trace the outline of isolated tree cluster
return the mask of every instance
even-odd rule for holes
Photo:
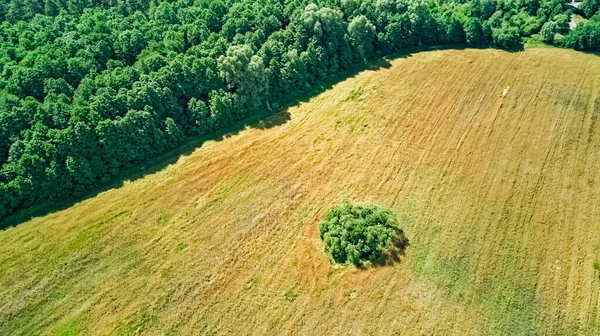
[[[320,225],[320,236],[324,243],[326,251],[330,254],[335,262],[343,264],[347,263],[360,266],[367,262],[378,262],[389,253],[393,246],[394,238],[402,239],[396,216],[391,210],[374,205],[360,205],[346,202],[331,208]]]
[[[458,44],[477,46],[492,44],[505,48],[518,48],[522,37],[539,32],[545,22],[569,15],[563,0],[317,0],[101,0],[0,0],[0,198],[0,219],[18,210],[82,194],[96,185],[109,182],[119,172],[179,145],[188,137],[213,132],[260,111],[284,105],[296,94],[309,90],[331,76],[381,56],[397,53],[405,48]],[[598,39],[591,22],[565,38],[574,47],[582,49],[598,48]],[[586,0],[587,12],[597,12],[596,0]],[[546,34],[555,28],[547,27]]]

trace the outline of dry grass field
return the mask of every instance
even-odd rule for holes
[[[600,257],[600,57],[566,50],[533,48],[517,54],[496,50],[443,50],[423,52],[392,60],[389,67],[363,72],[272,118],[268,127],[251,127],[219,140],[209,141],[170,165],[62,210],[0,231],[0,335],[106,335],[119,334],[178,335],[273,334],[330,335],[598,335],[600,331],[600,277],[593,265]],[[398,264],[361,269],[331,265],[318,235],[318,223],[328,208],[346,197],[357,202],[374,202],[397,210],[410,245]]]

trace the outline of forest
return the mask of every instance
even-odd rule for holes
[[[131,0],[3,0],[0,4],[0,154],[0,219],[26,208],[53,203],[82,195],[93,187],[110,182],[119,172],[179,146],[189,137],[207,134],[262,111],[274,111],[288,103],[293,96],[309,90],[331,76],[405,49],[449,45],[520,50],[523,38],[538,34],[544,42],[564,47],[590,51],[600,50],[600,0],[585,0],[580,7],[588,21],[569,31],[570,8],[563,0],[318,0],[187,0],[165,1]]]

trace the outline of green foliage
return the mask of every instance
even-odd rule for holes
[[[474,46],[479,45],[485,41],[482,22],[480,18],[468,18],[464,24],[464,29],[466,41],[469,45]]]
[[[299,296],[297,292],[293,289],[290,289],[284,293],[284,297],[286,301],[291,302],[295,301],[298,296]]]
[[[504,49],[513,50],[519,49],[521,46],[521,39],[518,28],[507,25],[493,30],[493,38],[494,44]]]
[[[123,60],[127,64],[132,64],[135,59],[140,52],[145,48],[145,43],[143,35],[139,30],[135,29],[131,30],[126,30],[119,33],[115,41],[113,46],[115,53],[119,59]]]
[[[372,45],[376,32],[375,27],[363,14],[352,19],[348,26],[348,33],[353,42],[365,55],[369,55],[372,53],[373,45]]]
[[[355,205],[347,202],[331,208],[320,225],[320,236],[324,243],[327,251],[336,263],[350,263],[359,266],[368,261],[374,262],[379,260],[387,254],[392,247],[394,238],[401,234],[395,214],[387,209],[372,205]]]
[[[18,210],[78,195],[98,184],[109,182],[115,174],[180,144],[189,136],[207,134],[259,111],[286,104],[296,94],[309,90],[331,76],[382,55],[394,54],[405,48],[450,43],[488,46],[492,41],[499,47],[513,49],[520,45],[521,37],[537,32],[552,17],[562,34],[569,19],[565,3],[559,0],[525,0],[517,2],[499,2],[492,0],[403,1],[385,0],[348,1],[328,0],[313,2],[302,0],[213,0],[154,2],[143,0],[43,0],[0,0],[0,112],[0,219]],[[591,20],[565,37],[563,45],[579,49],[594,50],[598,48],[597,22]],[[586,0],[585,5],[593,7],[597,0]]]
[[[582,22],[577,25],[575,29],[570,32],[565,38],[561,40],[559,45],[580,50],[600,51],[600,13],[595,15],[587,22]]]
[[[157,224],[161,225],[159,226],[164,226],[168,225],[171,219],[171,214],[167,213],[163,213],[159,215],[157,219]]]
[[[543,26],[540,32],[540,36],[543,42],[550,44],[552,44],[554,40],[555,35],[557,31],[557,26],[555,22],[549,21],[543,25]]]
[[[568,33],[569,29],[569,22],[570,20],[568,15],[564,14],[557,14],[559,15],[555,15],[552,19],[552,21],[556,23],[556,28],[558,33],[564,34]]]
[[[600,7],[600,0],[583,0],[579,8],[585,15],[585,16],[589,18],[593,16],[599,11]]]
[[[245,44],[243,45],[234,45],[228,48],[226,55],[219,56],[218,65],[221,76],[224,77],[229,87],[236,90],[240,97],[249,100],[253,107],[259,106],[264,98],[263,95],[268,88],[268,80],[262,56],[254,55],[250,45]]]

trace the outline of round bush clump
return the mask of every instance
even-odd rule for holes
[[[373,205],[357,205],[346,202],[331,208],[320,225],[320,236],[324,243],[326,251],[330,254],[335,262],[353,264],[359,267],[368,261],[375,263],[381,261],[393,251],[401,250],[405,244],[405,239],[398,225],[397,219],[394,213],[388,209]]]

